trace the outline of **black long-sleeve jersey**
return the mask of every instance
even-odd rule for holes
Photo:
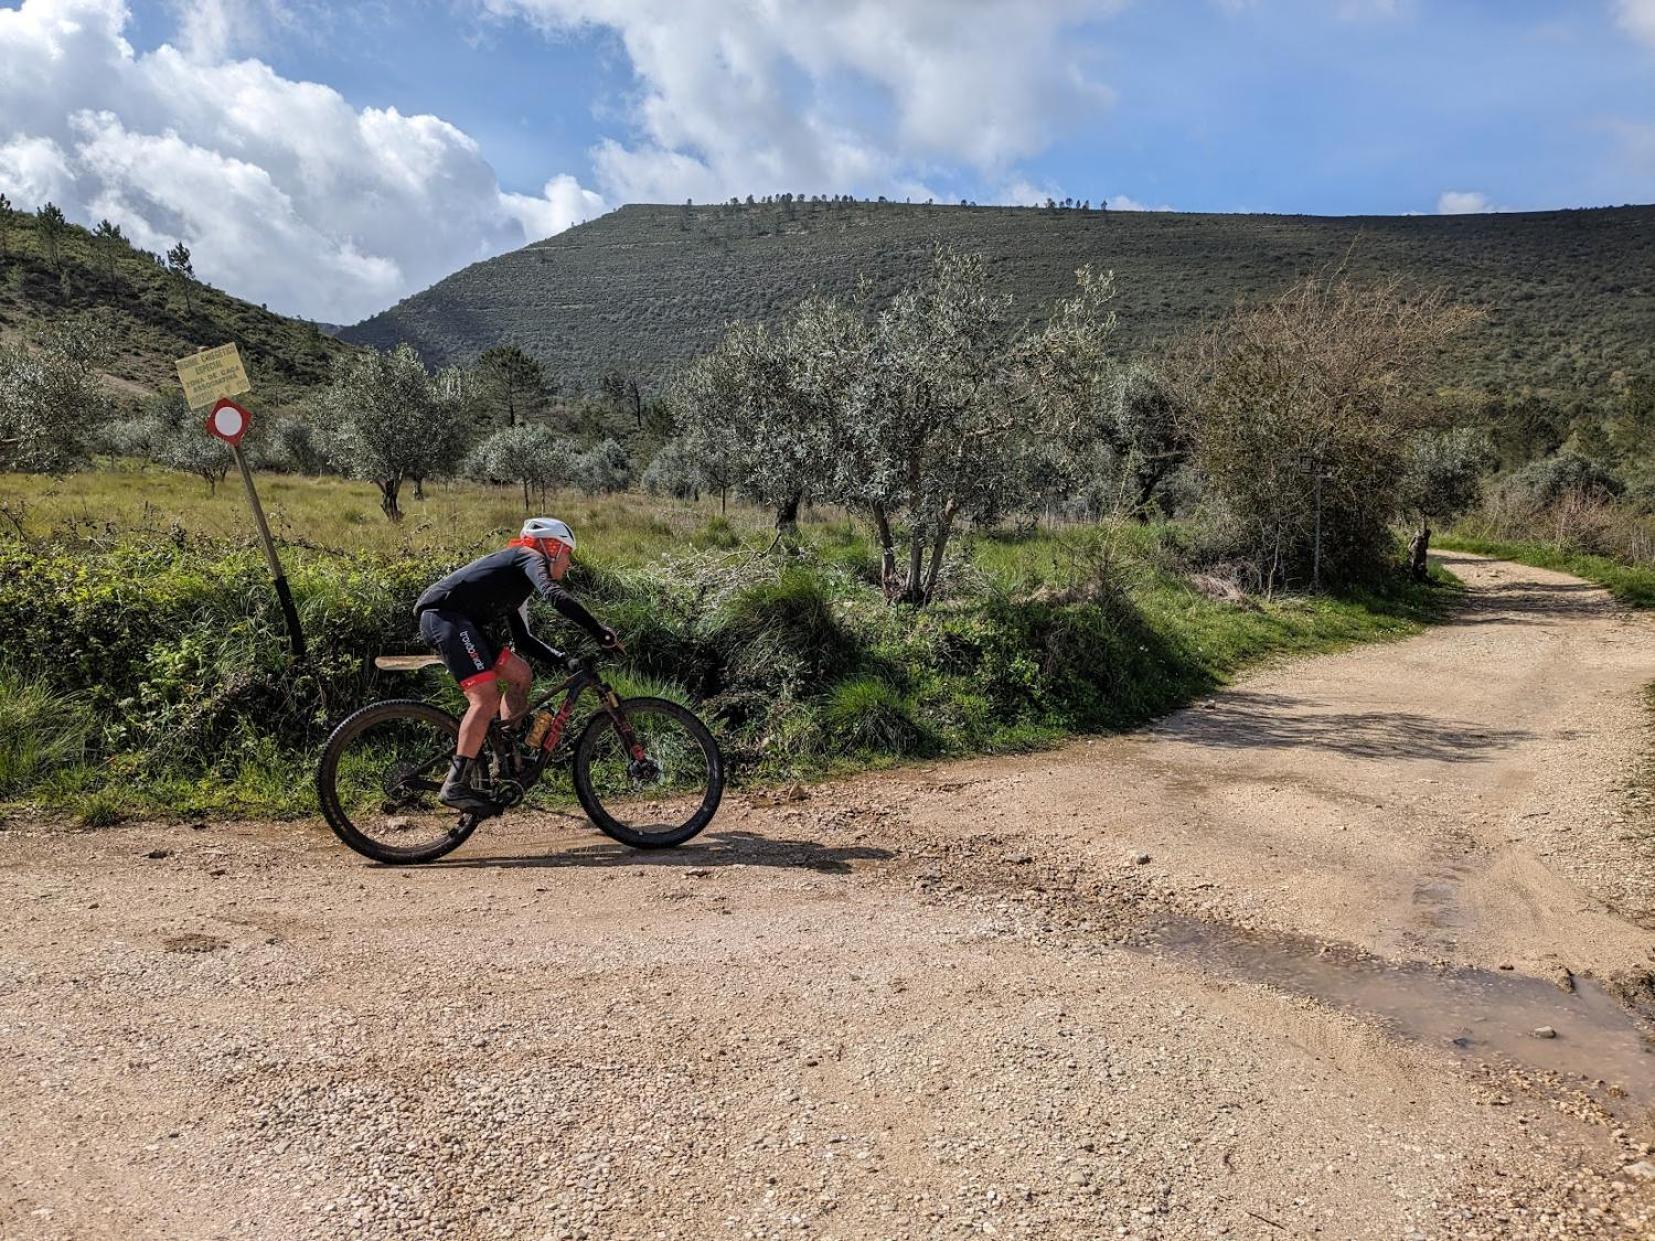
[[[536,593],[565,617],[583,626],[594,638],[603,641],[608,631],[575,597],[551,577],[544,555],[528,547],[512,546],[476,559],[428,587],[416,602],[415,615],[432,610],[456,612],[483,624],[503,619],[510,628],[512,639],[524,651],[552,664],[560,659],[559,653],[534,637],[527,628],[527,599]]]

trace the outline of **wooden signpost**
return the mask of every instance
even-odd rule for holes
[[[231,343],[178,360],[177,367],[187,404],[194,410],[212,404],[205,421],[205,430],[229,445],[244,484],[250,506],[289,634],[293,657],[301,660],[305,654],[305,643],[296,608],[248,466],[240,442],[251,426],[251,416],[246,409],[228,398],[251,390],[236,344]]]

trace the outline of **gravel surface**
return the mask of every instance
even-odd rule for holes
[[[140,824],[83,833],[13,819],[0,834],[0,1238],[613,1238],[617,1237],[1580,1238],[1655,1236],[1655,1070],[1606,1050],[1588,1009],[1598,979],[1632,1007],[1650,1001],[1655,880],[1643,808],[1628,792],[1649,741],[1640,690],[1655,677],[1655,629],[1571,578],[1449,555],[1474,589],[1463,620],[1406,642],[1280,666],[1140,734],[1078,743],[1049,754],[960,763],[729,800],[705,838],[665,855],[630,853],[565,814],[521,812],[487,825],[450,860],[424,868],[374,867],[313,824]],[[1463,1038],[1409,1037],[1409,1015],[1385,1021],[1329,992],[1324,980],[1347,967],[1380,978],[1436,1019],[1455,979],[1548,979],[1559,1015],[1472,1011]],[[1499,1054],[1487,1023],[1513,1026]]]

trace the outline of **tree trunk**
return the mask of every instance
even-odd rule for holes
[[[1428,579],[1428,562],[1427,558],[1430,535],[1428,520],[1422,516],[1420,526],[1410,544],[1409,559],[1410,576],[1419,583]]]
[[[523,503],[525,514],[528,513],[530,506],[530,498],[529,483],[527,479],[523,479],[522,483]]]
[[[797,553],[799,544],[798,523],[799,511],[802,499],[802,493],[795,493],[778,505],[775,522],[776,536],[771,546],[772,550],[778,545],[783,546],[789,553]]]
[[[1137,474],[1138,492],[1133,512],[1134,517],[1141,523],[1148,523],[1150,519],[1150,507],[1155,491],[1164,475],[1164,470],[1145,471],[1140,469]]]
[[[897,573],[895,548],[888,516],[882,504],[875,503],[871,508],[881,551],[881,583],[883,596],[888,603],[895,597],[897,590]]]
[[[423,501],[425,498],[423,490],[423,477],[416,477],[414,480],[414,495],[417,500]]]
[[[923,602],[922,593],[922,576],[925,542],[921,526],[917,521],[910,537],[909,569],[902,596],[904,602],[919,604]]]
[[[802,493],[795,493],[777,506],[775,525],[779,536],[793,541],[797,540],[799,512],[802,501]]]
[[[1312,574],[1312,590],[1319,593],[1321,589],[1322,507],[1322,472],[1318,463],[1314,484],[1314,524]]]
[[[396,522],[400,521],[402,516],[398,501],[401,479],[401,477],[378,481],[376,483],[382,494],[381,507],[385,514],[391,521]]]
[[[944,516],[939,520],[937,534],[932,546],[930,562],[920,603],[928,604],[933,598],[945,552],[951,534],[952,512],[945,512]]]

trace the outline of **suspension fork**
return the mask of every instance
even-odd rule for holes
[[[647,757],[643,746],[638,740],[629,720],[622,709],[619,697],[610,685],[600,682],[598,687],[604,709],[611,719],[618,734],[634,762],[644,762]]]

